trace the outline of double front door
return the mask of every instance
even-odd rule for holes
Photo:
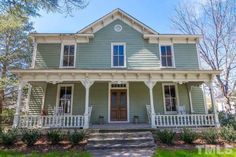
[[[111,105],[110,109],[111,111],[110,117],[111,115],[110,120],[113,121],[127,121],[127,90],[125,89],[112,89],[111,92],[111,103],[110,103]]]

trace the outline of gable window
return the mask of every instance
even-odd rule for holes
[[[161,66],[164,67],[174,67],[173,54],[172,46],[170,45],[161,45],[160,48],[161,54],[160,52],[161,56]]]
[[[72,101],[73,95],[73,85],[59,85],[58,101],[58,110],[64,114],[71,114],[72,112],[72,103],[73,99]]]
[[[63,45],[62,47],[63,51],[62,49],[61,62],[61,67],[74,67],[75,65],[75,45],[73,44],[71,45]]]
[[[126,66],[125,45],[124,43],[112,43],[112,67],[114,67],[121,68]]]
[[[177,110],[177,100],[176,85],[172,84],[164,84],[163,87],[163,95],[164,99],[165,111],[168,112],[176,112]]]

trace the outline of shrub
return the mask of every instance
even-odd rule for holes
[[[161,142],[170,145],[168,144],[172,144],[175,136],[175,132],[174,132],[171,130],[163,129],[165,130],[160,131],[162,130],[158,130],[156,133],[157,137]]]
[[[47,134],[47,138],[51,143],[52,144],[54,145],[57,144],[62,140],[63,136],[60,132],[61,131],[55,130],[51,130],[53,131],[49,131]]]
[[[202,135],[204,136],[202,136],[205,141],[209,144],[216,144],[219,137],[219,134],[217,130],[213,128],[210,128],[202,132]]]
[[[8,130],[10,131],[2,132],[1,135],[1,140],[3,141],[1,141],[3,145],[8,146],[13,145],[15,142],[17,138],[17,131],[15,130]]]
[[[225,112],[221,111],[223,112],[219,112],[219,119],[221,126],[226,126],[231,125],[234,129],[235,131],[236,129],[236,123],[235,116],[233,114]]]
[[[86,132],[84,131],[77,132],[76,129],[74,132],[70,133],[69,134],[69,139],[70,143],[74,144],[73,145],[77,144],[83,140],[84,140],[86,136]]]
[[[26,144],[28,145],[26,146],[32,146],[36,143],[40,136],[39,132],[35,130],[24,130],[22,133],[22,141]]]
[[[232,125],[228,125],[223,127],[222,126],[220,134],[223,139],[229,142],[234,142],[236,139],[236,132],[233,127]]]
[[[190,129],[184,128],[186,129],[182,129],[184,130],[180,133],[180,139],[184,141],[185,143],[192,144],[197,138],[197,133],[193,131]]]

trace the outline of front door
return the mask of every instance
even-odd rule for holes
[[[110,114],[111,113],[110,117],[111,121],[127,121],[127,90],[125,89],[112,89],[111,92],[111,105],[110,110],[111,110]]]

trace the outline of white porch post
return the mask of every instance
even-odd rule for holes
[[[92,85],[92,84],[95,82],[88,79],[85,79],[81,81],[81,82],[85,88],[86,92],[85,93],[85,106],[84,121],[84,127],[85,129],[89,128],[89,116],[88,118],[89,114],[89,89]]]
[[[156,82],[157,81],[153,81],[149,80],[150,81],[146,81],[144,82],[149,89],[150,102],[151,112],[151,127],[154,128],[155,128],[155,113],[154,109],[153,94],[153,87],[155,86]]]
[[[220,125],[217,111],[216,104],[214,97],[213,89],[212,82],[209,83],[209,88],[211,99],[213,110],[215,119],[216,127],[220,127]]]
[[[18,87],[18,94],[16,106],[16,111],[14,116],[13,127],[16,128],[19,124],[20,109],[22,97],[23,88],[25,83],[26,82],[20,81],[20,83]]]

